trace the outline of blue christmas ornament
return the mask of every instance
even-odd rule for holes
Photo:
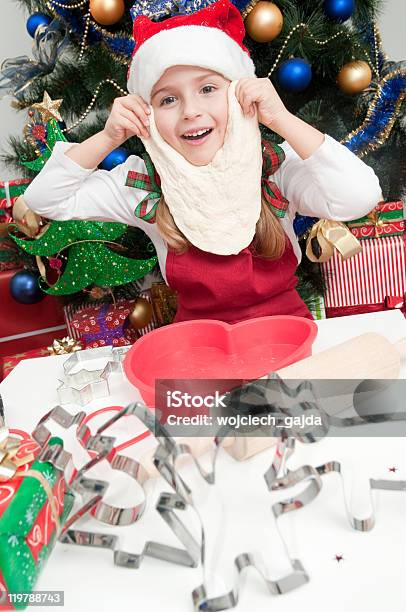
[[[124,147],[120,147],[115,149],[105,157],[103,161],[101,162],[100,167],[105,170],[111,170],[115,167],[125,162],[130,154]]]
[[[354,12],[355,6],[355,0],[324,0],[324,10],[327,16],[332,20],[339,22],[343,22],[350,18]]]
[[[23,271],[17,272],[11,279],[9,288],[12,296],[17,302],[24,304],[33,304],[38,302],[45,297],[45,293],[39,288],[38,281],[39,275],[24,269]]]
[[[38,27],[43,26],[48,26],[52,20],[49,16],[39,12],[35,12],[28,19],[26,25],[27,30],[30,36],[34,39]]]
[[[296,214],[293,224],[294,231],[297,237],[301,239],[306,233],[318,220],[317,218]]]
[[[300,58],[293,58],[285,61],[281,64],[277,72],[277,78],[281,86],[286,90],[292,92],[300,92],[306,89],[310,83],[312,78],[312,71],[311,66],[307,61]]]

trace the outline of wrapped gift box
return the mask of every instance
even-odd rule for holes
[[[52,493],[50,497],[39,479],[31,476],[21,477],[11,475],[7,481],[0,483],[0,591],[8,593],[30,593],[35,585],[37,578],[56,541],[56,514],[62,526],[73,506],[73,495],[66,488],[64,475],[50,463],[34,460],[39,451],[38,445],[24,432],[12,430],[8,433],[12,438],[15,433],[19,441],[19,448],[15,458],[18,462],[28,460],[23,466],[18,467],[18,472],[32,470],[39,471],[48,483]],[[17,603],[10,606],[1,605],[1,609],[24,609],[26,605]],[[50,499],[54,501],[54,514],[52,511]],[[7,430],[2,431],[2,440],[7,434]],[[53,438],[55,443],[62,442],[57,438]],[[2,445],[7,451],[7,445]]]
[[[164,283],[153,283],[149,292],[151,296],[155,317],[159,326],[163,326],[172,323],[177,311],[177,294],[169,287]]]
[[[16,179],[9,181],[0,181],[0,224],[5,223],[10,223],[12,220],[12,208],[18,197],[24,193],[32,179]]]
[[[311,301],[308,305],[310,311],[314,319],[314,320],[318,320],[325,319],[326,315],[325,305],[323,296],[319,295],[313,297]]]
[[[0,231],[0,272],[11,270],[15,270],[21,267],[21,259],[19,255],[18,247],[12,239],[7,236],[2,236]]]
[[[389,302],[402,300],[405,293],[405,246],[403,236],[393,236],[395,237],[379,238],[362,241],[362,251],[356,255],[344,261],[336,250],[329,261],[321,265],[324,283],[326,313],[327,317],[336,316],[339,309],[358,308],[357,313],[369,312],[368,308],[375,307],[376,310],[383,310]],[[343,315],[349,313],[342,311]]]
[[[0,381],[4,379],[16,366],[19,362],[25,359],[29,359],[33,358],[49,356],[50,354],[47,348],[43,347],[44,348],[35,349],[28,351],[4,357],[0,357]]]
[[[55,296],[45,296],[40,302],[28,305],[17,302],[12,296],[9,289],[10,280],[17,270],[0,271],[0,357],[10,355],[44,347],[52,344],[55,337],[61,337],[66,335],[66,328],[63,315],[63,305]]]
[[[80,339],[83,343],[85,348],[94,348],[107,345],[118,346],[122,346],[131,345],[137,338],[137,332],[128,325],[127,317],[134,308],[135,300],[119,300],[114,304],[105,302],[83,306],[74,312],[73,317],[69,321],[68,328],[73,338]],[[65,315],[72,315],[72,311],[65,309]]]
[[[368,215],[359,219],[348,222],[347,224],[354,236],[360,240],[392,236],[402,235],[405,228],[403,205],[402,201],[394,202],[380,202],[372,212]]]
[[[345,307],[343,308],[326,308],[326,317],[329,318],[362,314],[377,312],[390,309],[399,309],[406,318],[406,305],[405,300],[406,296],[387,296],[383,303]]]
[[[85,347],[92,348],[109,344],[116,346],[121,346],[133,344],[137,338],[160,326],[160,321],[156,315],[156,311],[153,303],[153,316],[150,323],[137,331],[133,330],[128,324],[127,317],[135,306],[136,299],[117,301],[115,305],[110,302],[98,301],[84,303],[76,305],[66,305],[63,310],[69,336],[84,343]],[[139,297],[152,301],[151,290],[140,291]]]

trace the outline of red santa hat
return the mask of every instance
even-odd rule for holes
[[[129,92],[138,94],[149,104],[153,86],[167,69],[176,65],[186,65],[202,67],[218,72],[231,81],[255,76],[255,67],[247,49],[243,44],[245,33],[244,22],[238,9],[228,0],[218,0],[212,4],[192,14],[175,16],[160,22],[154,22],[145,16],[140,16],[135,19],[133,27],[135,47],[128,75],[127,87]]]

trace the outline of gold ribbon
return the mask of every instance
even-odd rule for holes
[[[340,253],[343,260],[353,256],[362,250],[362,246],[358,240],[344,223],[332,220],[321,219],[312,227],[306,243],[306,255],[311,261],[321,263],[328,261],[332,256],[334,252],[334,247]]]
[[[350,222],[350,227],[353,228],[363,227],[374,226],[375,232],[375,237],[380,237],[379,228],[397,221],[401,221],[402,219],[381,219],[381,212],[377,209],[372,210],[367,216],[369,220],[366,220],[362,222]]]
[[[28,454],[23,458],[18,458],[15,456],[17,453],[21,444],[21,439],[9,435],[9,430],[4,427],[0,429],[0,483],[10,480],[16,475],[17,471],[21,466],[33,461],[34,457],[33,453]]]
[[[72,338],[67,336],[60,339],[54,339],[52,346],[48,346],[47,349],[51,355],[58,355],[67,354],[75,352],[82,350],[83,346],[81,341]]]
[[[47,496],[50,506],[52,516],[56,526],[57,533],[59,533],[61,528],[56,500],[56,498],[48,481],[40,471],[30,469],[24,472],[18,471],[20,467],[34,461],[34,454],[30,453],[22,458],[17,458],[16,455],[22,442],[21,438],[10,436],[8,428],[0,428],[0,483],[8,481],[17,478],[33,477],[39,481],[43,488]]]

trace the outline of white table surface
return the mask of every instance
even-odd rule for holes
[[[317,498],[305,508],[281,517],[279,525],[291,556],[301,560],[310,577],[309,584],[282,596],[271,595],[254,569],[247,570],[241,582],[238,612],[307,610],[337,612],[379,611],[390,608],[391,612],[404,611],[406,603],[404,572],[406,533],[406,492],[378,491],[373,497],[376,513],[376,526],[371,532],[362,533],[352,530],[346,517],[343,494],[339,476],[333,474],[323,478],[323,489]],[[223,451],[218,458],[216,485],[210,487],[199,481],[190,465],[183,471],[193,486],[205,520],[208,539],[209,577],[214,596],[232,588],[232,560],[236,553],[258,550],[263,553],[269,577],[275,579],[289,571],[287,554],[281,542],[270,508],[275,501],[291,495],[267,492],[262,475],[272,459],[273,451],[269,450],[243,463],[235,462]],[[36,585],[36,590],[64,590],[66,611],[73,612],[97,611],[188,612],[193,610],[191,591],[202,582],[201,568],[186,568],[146,557],[138,570],[114,567],[112,551],[57,544]],[[363,518],[371,513],[368,477],[406,479],[405,443],[403,438],[329,438],[311,446],[299,444],[290,464],[293,468],[308,463],[316,466],[332,459],[341,460],[345,476],[344,488],[354,515]],[[31,431],[40,417],[58,403],[56,389],[65,356],[24,360],[0,385],[0,392],[4,401],[7,426]],[[365,332],[379,332],[393,342],[406,336],[406,320],[398,310],[317,321],[319,332],[313,349],[315,353]],[[140,553],[147,539],[180,546],[154,508],[154,504],[160,492],[169,488],[158,478],[149,482],[147,510],[139,523],[126,528],[110,527],[84,519],[79,528],[118,534],[123,550]],[[87,413],[106,406],[123,406],[139,397],[137,390],[116,374],[112,379],[110,397],[93,401],[83,408]],[[138,488],[124,475],[114,472],[108,500],[119,505],[132,505]],[[86,455],[69,435],[64,434],[65,447],[73,453],[77,466],[86,460]],[[147,439],[135,447],[122,452],[136,458],[152,446],[153,440]],[[97,466],[96,475],[111,479],[112,470],[107,466]],[[396,474],[388,472],[389,465],[398,467]],[[401,377],[406,379],[406,365],[401,367]],[[335,560],[336,553],[345,557],[339,564]],[[71,405],[66,408],[73,413],[81,409]],[[57,435],[61,430],[54,424],[51,431]],[[117,429],[118,438],[128,434]],[[190,526],[197,526],[189,516]]]

